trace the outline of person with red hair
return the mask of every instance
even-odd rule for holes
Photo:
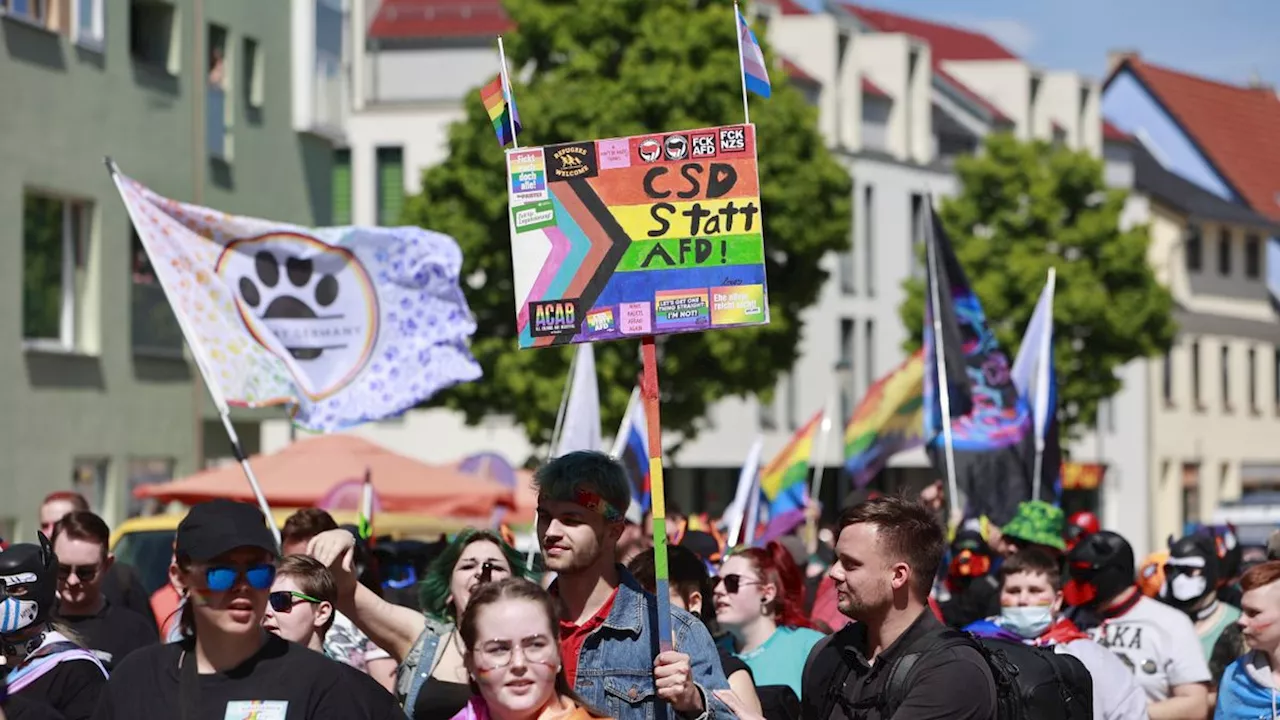
[[[716,619],[734,638],[738,656],[751,670],[758,688],[774,685],[788,686],[800,697],[804,664],[812,649],[824,636],[812,628],[804,612],[804,583],[799,569],[784,546],[772,541],[765,548],[750,548],[734,552],[722,565],[714,587]]]

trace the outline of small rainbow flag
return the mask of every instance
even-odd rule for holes
[[[815,438],[822,423],[823,411],[819,411],[815,416],[796,432],[788,444],[763,470],[760,483],[760,488],[769,507],[769,528],[765,534],[767,538],[778,532],[787,532],[804,520],[804,510],[807,504],[809,467]],[[780,525],[790,525],[786,530],[782,530]]]
[[[923,395],[924,369],[923,350],[918,350],[902,364],[873,384],[849,420],[845,430],[845,468],[852,476],[856,487],[861,487],[871,480],[892,455],[923,444]]]
[[[522,129],[517,108],[513,99],[505,89],[503,77],[500,75],[490,83],[480,90],[482,100],[491,121],[500,144],[504,147],[512,142]]]

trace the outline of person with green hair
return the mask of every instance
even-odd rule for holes
[[[325,531],[311,540],[307,552],[331,569],[338,584],[337,608],[398,662],[396,693],[408,717],[419,720],[452,717],[465,707],[473,694],[464,662],[464,651],[456,625],[473,593],[480,585],[514,576],[523,576],[522,557],[494,531],[471,528],[462,530],[432,563],[418,589],[422,613],[384,600],[358,582],[352,567],[354,536],[344,529]]]

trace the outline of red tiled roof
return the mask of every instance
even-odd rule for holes
[[[783,70],[788,77],[794,81],[817,86],[821,85],[820,81],[809,74],[793,62],[784,56],[781,60]]]
[[[1102,131],[1104,141],[1117,142],[1128,142],[1132,140],[1132,136],[1114,125],[1108,119],[1107,121],[1104,117]]]
[[[384,0],[369,27],[368,37],[378,39],[407,38],[474,37],[494,36],[511,30],[514,26],[502,6],[500,0]]]
[[[891,12],[856,5],[846,2],[845,6],[862,22],[880,32],[908,34],[920,38],[930,45],[934,59],[946,61],[981,60],[1013,60],[1017,57],[989,36],[948,25],[936,23]]]
[[[1154,94],[1224,178],[1256,212],[1280,221],[1280,203],[1277,198],[1280,188],[1280,100],[1273,89],[1240,87],[1153,65],[1134,57],[1125,60],[1117,71],[1128,69]]]
[[[992,114],[996,122],[1010,124],[1012,120],[1005,113],[984,97],[971,89],[942,68],[940,62],[935,58],[933,64],[933,70],[934,74],[953,86],[963,95],[976,104],[982,107]]]
[[[861,81],[861,87],[863,95],[868,95],[887,98],[891,98],[891,96],[872,81],[864,76]]]

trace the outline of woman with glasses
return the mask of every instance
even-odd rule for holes
[[[334,602],[337,594],[336,586],[329,570],[313,558],[302,555],[290,555],[281,560],[268,599],[268,604],[263,625],[269,632],[323,654],[325,637],[335,620]]]
[[[328,566],[338,584],[338,609],[399,663],[396,692],[408,716],[419,720],[447,719],[463,709],[472,694],[464,661],[463,647],[455,623],[468,606],[469,599],[480,585],[511,577],[521,566],[521,557],[494,532],[469,528],[460,532],[430,566],[419,588],[421,613],[388,602],[358,583],[351,570],[351,551],[355,540],[347,530],[330,530],[313,538],[307,552]]]
[[[477,694],[453,720],[582,720],[605,717],[586,706],[567,684],[560,657],[559,624],[551,596],[537,584],[520,578],[511,578],[482,586],[473,594],[459,625],[465,665]]]
[[[788,551],[777,542],[771,542],[764,548],[751,548],[736,551],[722,564],[713,592],[717,622],[734,637],[738,655],[750,668],[762,698],[767,686],[788,686],[800,698],[803,669],[811,649],[824,635],[810,628],[804,613],[803,583],[800,573]]]
[[[186,598],[179,621],[184,639],[177,643],[152,646],[132,653],[116,668],[99,702],[94,719],[179,718],[194,720],[253,717],[259,720],[402,719],[392,699],[371,678],[267,632],[262,627],[277,569],[278,549],[261,513],[253,506],[226,500],[215,500],[192,507],[177,529],[174,562],[169,569],[172,582]]]

